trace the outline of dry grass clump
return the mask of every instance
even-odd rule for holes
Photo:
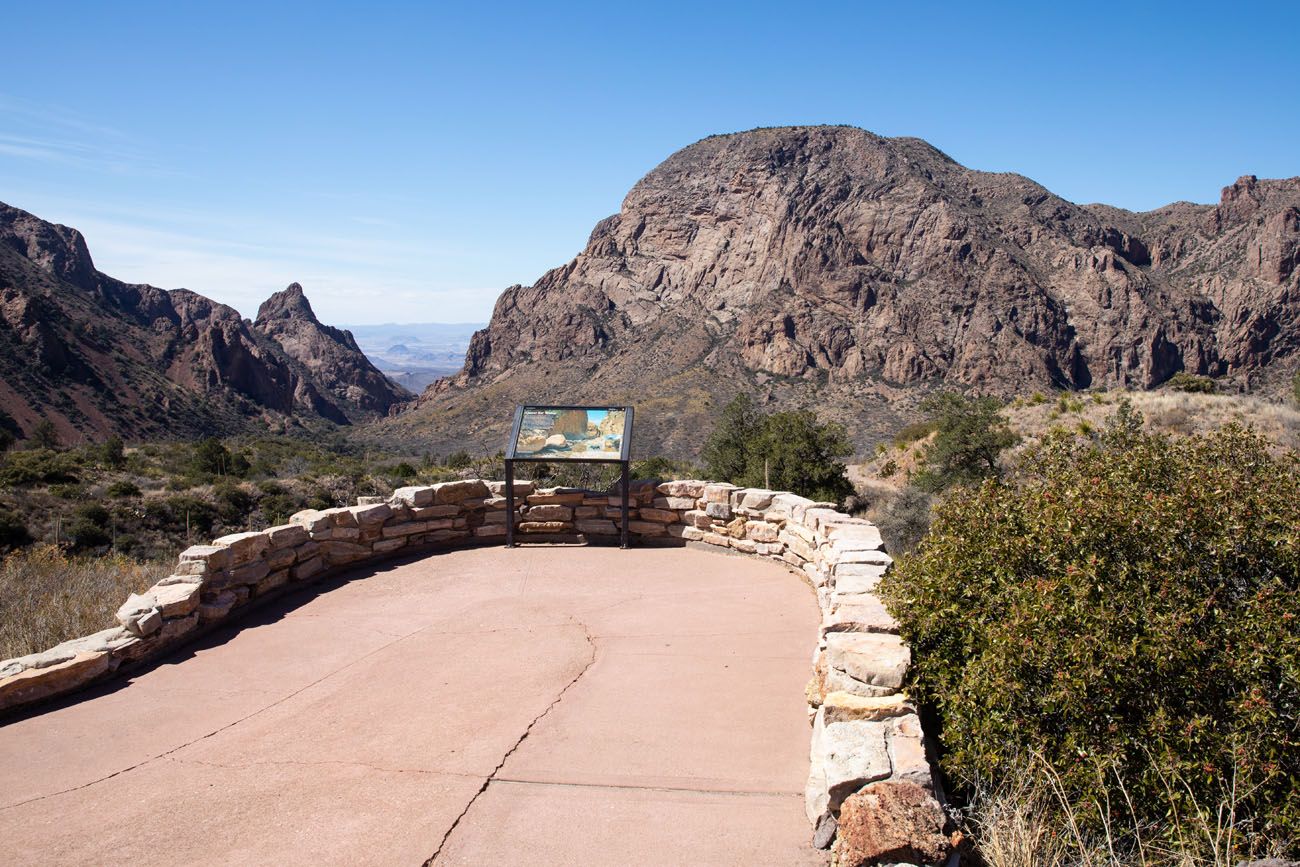
[[[1148,431],[1183,435],[1206,434],[1233,422],[1256,429],[1280,451],[1300,449],[1300,409],[1248,395],[1191,393],[1172,391],[1112,391],[1061,395],[1055,400],[1019,399],[1003,410],[1013,428],[1025,438],[1022,447],[1030,445],[1052,428],[1078,429],[1081,424],[1093,428],[1102,426],[1121,399],[1127,398],[1145,417]]]
[[[1060,775],[1040,757],[1020,765],[996,784],[980,783],[973,786],[969,805],[958,814],[976,863],[989,867],[1233,867],[1246,858],[1281,857],[1281,851],[1259,850],[1242,833],[1236,810],[1241,795],[1232,779],[1224,782],[1221,798],[1214,804],[1191,803],[1190,816],[1182,780],[1168,775],[1153,760],[1151,769],[1166,786],[1170,816],[1184,815],[1181,829],[1170,824],[1143,824],[1133,818],[1133,805],[1122,785],[1119,803],[1068,798]]]
[[[114,614],[130,593],[143,591],[168,573],[169,567],[163,563],[139,562],[120,554],[97,556],[69,556],[57,546],[45,544],[22,549],[6,555],[0,563],[0,658],[11,658],[45,650],[61,642],[114,626]]]

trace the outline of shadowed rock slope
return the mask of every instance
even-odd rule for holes
[[[0,424],[22,437],[44,418],[50,420],[66,443],[118,434],[129,439],[234,433],[258,420],[278,424],[328,420],[344,424],[385,412],[405,393],[383,380],[347,335],[317,324],[298,287],[295,293],[311,322],[295,311],[285,323],[270,314],[265,329],[255,329],[234,309],[187,290],[166,291],[149,285],[124,283],[97,271],[80,231],[41,220],[24,211],[0,203]],[[335,369],[324,371],[311,354],[332,341],[327,353]],[[321,334],[320,340],[306,339],[313,322]],[[294,293],[294,286],[269,301]]]
[[[694,453],[718,405],[740,390],[754,391],[773,407],[808,406],[847,423],[861,446],[896,428],[924,392],[943,385],[1006,394],[1031,389],[1158,385],[1180,369],[1212,375],[1243,387],[1277,391],[1298,361],[1300,178],[1267,181],[1246,176],[1225,190],[1218,206],[1180,203],[1146,213],[1072,204],[1025,177],[969,170],[918,138],[887,139],[850,127],[796,127],[710,137],[673,155],[634,186],[617,214],[597,224],[583,253],[529,287],[513,286],[500,295],[489,327],[475,335],[461,373],[430,386],[415,410],[380,426],[378,433],[439,448],[479,442],[495,448],[509,403],[526,400],[635,402],[641,442],[645,452]]]

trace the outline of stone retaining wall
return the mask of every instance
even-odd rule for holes
[[[942,814],[933,798],[934,783],[916,710],[900,690],[911,657],[874,589],[891,563],[876,526],[795,494],[700,481],[633,482],[628,532],[637,538],[699,542],[780,561],[803,574],[815,590],[822,616],[807,693],[812,732],[806,806],[817,846],[835,845],[838,861],[857,863],[862,849],[890,853],[890,861],[933,860],[941,845]],[[358,506],[297,513],[286,525],[226,536],[182,551],[175,572],[142,594],[133,594],[116,614],[120,626],[60,644],[45,652],[0,662],[0,711],[66,693],[114,674],[120,668],[163,655],[198,634],[239,615],[251,602],[369,561],[425,550],[504,541],[507,517],[503,482],[469,480],[397,489],[391,498],[361,498]],[[534,489],[532,482],[515,482],[518,540],[618,536],[620,497],[574,489]],[[895,807],[918,819],[894,840],[869,819]],[[856,819],[840,828],[840,818],[866,814],[868,821]],[[862,799],[884,808],[856,809]]]

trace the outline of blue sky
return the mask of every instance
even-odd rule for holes
[[[785,3],[524,4],[374,3],[141,3],[122,1],[7,4],[4,11],[5,73],[0,80],[0,200],[84,230],[99,268],[122,279],[195,289],[253,315],[260,300],[292,281],[302,282],[322,319],[336,323],[483,321],[506,285],[530,282],[580,251],[595,221],[616,211],[630,185],[670,153],[709,134],[784,124],[849,123],[886,135],[919,135],[974,169],[1019,171],[1069,199],[1145,209],[1180,199],[1211,203],[1241,173],[1275,178],[1300,174],[1298,7],[1280,3],[1197,4]]]

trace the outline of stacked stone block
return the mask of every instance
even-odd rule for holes
[[[628,532],[639,539],[697,542],[779,561],[802,574],[815,590],[822,617],[807,691],[812,729],[806,808],[818,845],[827,846],[836,838],[843,805],[853,795],[877,800],[899,790],[910,799],[932,799],[934,786],[917,711],[901,689],[911,657],[875,590],[891,562],[875,525],[792,493],[693,480],[631,483]],[[536,489],[531,482],[515,482],[516,514],[506,514],[505,482],[470,480],[400,488],[389,498],[362,497],[357,506],[299,512],[287,524],[260,531],[231,534],[181,552],[175,572],[142,594],[133,594],[116,614],[120,626],[64,643],[46,652],[0,662],[0,710],[66,692],[110,674],[122,665],[162,654],[196,631],[236,617],[244,606],[269,594],[379,558],[446,547],[504,541],[507,521],[514,520],[520,539],[618,535],[622,518],[620,496],[569,488]]]

